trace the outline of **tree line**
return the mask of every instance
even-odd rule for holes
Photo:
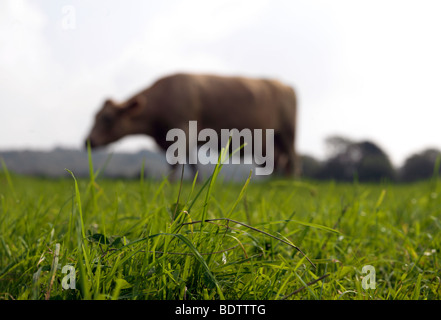
[[[378,182],[383,180],[409,182],[428,179],[440,173],[441,151],[433,148],[426,149],[420,152],[415,153],[409,156],[401,167],[395,168],[392,164],[387,153],[383,150],[375,143],[368,140],[358,141],[354,141],[345,137],[337,136],[331,136],[326,139],[326,143],[328,156],[323,162],[311,156],[305,155],[301,155],[302,173],[302,177],[321,180],[353,181],[354,179],[364,182]]]
[[[371,140],[355,141],[341,136],[332,136],[326,139],[327,157],[322,161],[308,155],[300,155],[302,168],[302,178],[320,180],[350,181],[357,180],[361,182],[378,182],[384,180],[399,182],[409,182],[427,179],[440,172],[441,151],[434,149],[427,149],[409,156],[401,167],[395,168],[392,164],[387,153]],[[64,168],[71,169],[77,176],[87,177],[89,172],[87,153],[83,150],[56,148],[50,151],[32,151],[28,150],[0,151],[0,156],[9,171],[19,174],[46,177],[53,177],[68,176]],[[138,178],[143,163],[145,163],[144,173],[146,177],[161,178],[169,173],[169,167],[165,160],[165,155],[150,150],[142,150],[135,153],[118,153],[114,154],[105,151],[93,152],[92,158],[95,168],[101,168],[101,176],[116,178]],[[225,165],[222,170],[225,175],[239,181],[248,176],[250,168]],[[205,166],[201,165],[197,167],[204,176],[209,176],[213,166]],[[0,173],[3,168],[0,164]]]

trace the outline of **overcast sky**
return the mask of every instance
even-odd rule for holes
[[[92,124],[93,117],[106,97],[123,100],[149,85],[159,77],[178,71],[203,72],[277,78],[293,86],[299,96],[298,151],[320,157],[325,155],[324,139],[330,135],[339,134],[356,140],[370,139],[377,143],[388,153],[395,164],[400,165],[407,156],[428,147],[441,148],[440,120],[441,112],[441,1],[369,0],[307,0],[296,1],[238,0],[213,1],[199,0],[171,1],[73,0],[69,1],[29,0],[1,0],[0,5],[0,150],[25,148],[45,150],[58,146],[80,147]],[[115,150],[133,150],[150,146],[151,140],[145,137],[125,138],[114,146]]]

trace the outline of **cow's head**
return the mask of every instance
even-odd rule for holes
[[[122,104],[118,104],[109,99],[105,101],[104,105],[95,117],[95,122],[91,131],[86,140],[86,147],[89,140],[91,148],[101,147],[113,142],[127,135],[139,133],[143,133],[145,130],[145,125],[141,116],[144,102],[142,97],[135,97]]]

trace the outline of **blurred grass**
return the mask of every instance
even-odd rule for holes
[[[333,300],[338,299],[440,299],[441,191],[437,179],[413,184],[373,184],[297,181],[278,179],[255,183],[252,178],[241,183],[225,182],[215,172],[214,179],[200,183],[157,181],[141,178],[137,180],[108,180],[100,178],[90,162],[91,179],[76,179],[67,172],[64,179],[42,179],[19,176],[9,173],[4,165],[0,176],[0,299],[309,299]],[[63,289],[61,283],[65,275],[60,271],[64,265],[72,265],[76,271],[76,290]],[[376,273],[376,289],[362,288],[363,265],[374,265]],[[59,261],[54,265],[55,244],[60,244]],[[297,246],[311,259],[316,268],[297,250],[286,243]],[[206,221],[221,218],[225,220]]]

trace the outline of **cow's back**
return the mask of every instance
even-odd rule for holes
[[[275,80],[259,79],[253,79],[241,77],[227,77],[211,75],[176,74],[159,80],[152,86],[151,91],[155,91],[152,95],[155,99],[160,117],[165,117],[175,125],[179,127],[179,122],[183,123],[193,120],[198,121],[198,129],[211,128],[217,131],[224,128],[275,129],[282,127],[284,122],[295,123],[295,96],[291,88]]]

